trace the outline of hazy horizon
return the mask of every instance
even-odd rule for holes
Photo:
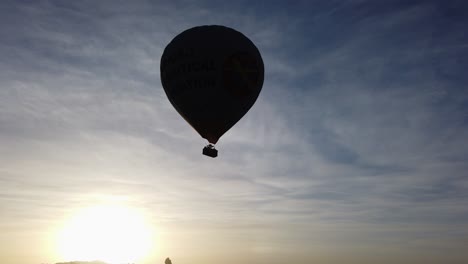
[[[177,1],[22,1],[4,0],[0,5],[0,263],[31,264],[94,260],[118,263],[162,264],[167,256],[176,264],[281,264],[359,264],[468,263],[468,90],[468,3],[464,1]],[[177,34],[191,27],[210,24],[223,25],[239,30],[255,43],[263,57],[265,68],[265,82],[257,102],[242,120],[222,137],[217,145],[219,157],[214,160],[200,154],[206,142],[175,111],[162,89],[159,73],[160,59],[164,48]]]

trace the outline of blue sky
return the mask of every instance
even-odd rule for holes
[[[234,255],[244,255],[243,263],[284,263],[285,258],[300,263],[418,263],[463,263],[467,261],[468,227],[468,98],[466,69],[468,65],[468,5],[462,1],[193,1],[4,1],[0,5],[0,225],[0,259],[12,263],[59,262],[43,252],[42,242],[61,217],[76,209],[108,199],[120,200],[147,211],[154,226],[160,229],[160,256],[177,256],[180,263],[228,261]],[[209,159],[199,153],[205,142],[177,113],[166,98],[159,79],[159,62],[163,49],[175,35],[190,27],[207,24],[220,24],[240,30],[257,45],[265,62],[265,82],[258,101],[245,117],[218,141],[219,159]],[[19,250],[24,241],[29,241],[32,250],[27,255]],[[215,254],[208,249],[214,245],[221,248]],[[204,243],[193,238],[208,237]]]

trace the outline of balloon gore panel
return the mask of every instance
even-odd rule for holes
[[[264,77],[264,65],[259,51],[249,39],[241,33],[233,29],[222,26],[202,26],[189,29],[176,36],[166,47],[162,55],[160,69],[162,85],[169,100],[178,112],[200,135],[211,143],[215,144],[219,138],[245,115],[255,102],[262,88]]]

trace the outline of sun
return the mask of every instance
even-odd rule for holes
[[[67,222],[59,233],[57,239],[57,249],[60,256],[64,261],[75,261],[79,260],[83,261],[100,260],[111,264],[134,263],[142,260],[149,254],[152,247],[152,229],[146,222],[142,213],[134,209],[122,206],[114,205],[101,205],[81,210],[67,221]]]

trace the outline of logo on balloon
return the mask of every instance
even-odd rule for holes
[[[262,69],[259,64],[256,58],[248,53],[236,53],[228,57],[224,63],[223,68],[223,84],[225,88],[233,95],[237,97],[245,97],[254,92],[259,82],[261,74],[259,74]]]

